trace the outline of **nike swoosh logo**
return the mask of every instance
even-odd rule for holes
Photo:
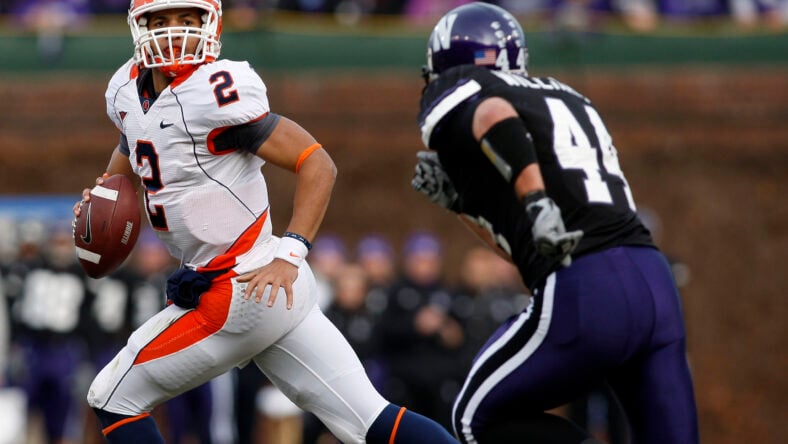
[[[83,235],[81,235],[81,238],[85,244],[90,244],[92,238],[91,215],[91,211],[90,211],[92,203],[89,203],[87,210],[86,229],[86,233]]]
[[[174,123],[165,123],[165,122],[163,119],[160,123],[160,127],[161,129],[165,129],[166,128],[174,125]]]
[[[289,254],[291,257],[297,258],[301,258],[301,256],[296,254],[295,253],[291,251]]]

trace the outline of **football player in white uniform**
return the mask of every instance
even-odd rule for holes
[[[135,55],[113,75],[106,93],[108,115],[122,133],[104,176],[123,173],[140,183],[149,222],[183,267],[168,280],[167,295],[172,303],[136,330],[116,357],[95,377],[86,399],[96,412],[109,443],[164,443],[149,412],[160,403],[233,368],[253,361],[279,389],[301,408],[316,414],[341,441],[351,443],[435,443],[456,442],[440,424],[388,402],[373,388],[351,346],[316,306],[316,284],[305,258],[327,208],[337,169],[331,158],[308,132],[291,120],[270,111],[264,83],[248,63],[220,60],[221,0],[133,0],[128,19],[135,45]],[[273,236],[266,184],[260,170],[265,161],[297,174],[292,217],[282,237]],[[89,189],[83,190],[83,203],[89,200]],[[73,210],[79,215],[81,202]]]

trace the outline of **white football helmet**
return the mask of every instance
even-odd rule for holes
[[[221,0],[132,0],[129,11],[128,20],[135,48],[134,57],[136,63],[148,68],[158,68],[167,75],[174,77],[188,70],[190,66],[212,61],[219,57],[221,46],[220,37],[222,29],[222,13]],[[147,28],[149,13],[157,11],[180,8],[196,8],[202,10],[201,19],[202,23],[200,28],[181,26],[151,30]],[[197,50],[192,54],[186,54],[187,43],[192,43],[194,39],[198,40]],[[173,42],[180,38],[180,42]]]

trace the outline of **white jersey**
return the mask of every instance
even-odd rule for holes
[[[265,256],[272,254],[271,234],[272,230],[268,209],[269,203],[266,184],[261,172],[264,161],[252,153],[236,149],[218,152],[212,141],[225,129],[264,117],[270,111],[265,84],[248,63],[222,60],[200,66],[182,82],[175,82],[163,90],[151,105],[140,100],[136,79],[138,71],[131,59],[117,71],[110,81],[106,94],[108,115],[126,137],[130,151],[129,160],[134,172],[141,178],[146,190],[145,202],[150,223],[173,256],[180,258],[186,266],[203,270],[216,270],[238,265],[235,270],[242,273],[258,267]]]
[[[225,129],[258,119],[269,111],[264,83],[246,63],[219,61],[200,66],[188,78],[163,90],[152,104],[139,97],[132,63],[128,63],[113,76],[107,92],[108,113],[128,141],[129,161],[145,185],[148,219],[174,255],[183,257],[185,264],[201,271],[223,269],[237,264],[232,271],[215,276],[194,310],[169,305],[135,330],[124,349],[94,378],[87,395],[89,405],[109,412],[134,417],[179,394],[237,366],[253,361],[291,401],[317,415],[342,442],[363,444],[370,426],[388,403],[374,388],[352,347],[316,305],[316,282],[307,261],[302,262],[292,286],[293,307],[285,308],[287,297],[282,286],[272,308],[244,297],[248,284],[238,282],[237,276],[272,261],[279,239],[271,234],[266,185],[260,170],[263,160],[249,152],[260,140],[236,142],[244,137],[215,137]],[[268,284],[261,297],[267,301],[273,288]],[[242,150],[226,148],[236,144],[251,145]]]

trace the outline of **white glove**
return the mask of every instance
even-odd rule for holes
[[[450,179],[443,169],[436,151],[418,151],[417,156],[418,162],[415,168],[415,173],[411,183],[412,187],[416,190],[427,196],[431,201],[445,208],[455,212],[459,211],[457,204],[458,195]]]
[[[526,211],[532,223],[532,234],[538,253],[545,257],[553,259],[560,260],[563,266],[568,267],[571,263],[571,253],[578,245],[584,233],[580,230],[566,232],[560,209],[553,200],[543,193],[536,195],[534,200],[526,199]]]

